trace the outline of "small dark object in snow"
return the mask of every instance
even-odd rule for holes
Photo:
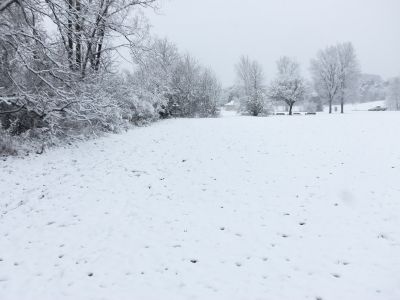
[[[243,265],[239,262],[237,262],[235,263],[237,267],[241,267]]]
[[[225,227],[220,227],[220,230],[223,231],[225,230]]]
[[[336,278],[340,278],[341,276],[338,274],[335,273],[331,275]]]
[[[88,276],[91,277],[94,275],[91,271],[89,274],[88,272]]]
[[[301,226],[303,226],[307,223],[303,222],[300,222],[299,225]]]
[[[382,233],[378,235],[378,238],[383,239],[387,239],[387,236],[384,234]]]
[[[283,238],[287,238],[289,236],[285,234],[282,234],[282,235]]]
[[[323,298],[321,297],[316,297],[316,300],[323,300]]]
[[[190,260],[190,262],[194,264],[198,262],[198,260],[194,259]]]
[[[2,260],[4,259],[0,258],[0,262],[4,261]]]
[[[64,257],[64,255],[59,255],[58,258],[60,258],[60,259]]]
[[[335,203],[334,206],[338,206],[338,203]]]
[[[186,162],[186,159],[185,159],[183,160],[182,161],[182,162]]]
[[[316,112],[308,112],[304,115],[316,115]]]

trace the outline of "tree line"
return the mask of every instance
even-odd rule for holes
[[[171,116],[186,117],[207,117],[217,115],[217,100],[222,87],[211,69],[204,67],[189,54],[181,54],[176,46],[168,40],[152,37],[149,30],[149,24],[144,15],[144,10],[157,8],[157,0],[6,0],[0,4],[0,110],[1,134],[36,136],[71,137],[103,131],[118,131],[132,123],[137,124]],[[132,71],[119,72],[116,58],[121,47],[128,48],[135,65]]]
[[[360,84],[361,68],[354,48],[351,42],[346,42],[327,47],[319,51],[315,58],[311,60],[310,69],[312,80],[308,81],[302,76],[299,63],[293,58],[283,57],[277,61],[277,76],[267,85],[265,81],[262,65],[246,56],[241,57],[239,62],[236,66],[236,72],[237,82],[232,93],[239,99],[239,110],[243,113],[255,116],[268,113],[274,103],[282,103],[287,106],[289,115],[292,115],[295,104],[310,98],[314,92],[323,103],[328,104],[330,114],[335,103],[340,103],[340,112],[344,114],[344,104],[356,97]],[[400,78],[395,78],[390,82],[387,104],[389,108],[400,111]]]

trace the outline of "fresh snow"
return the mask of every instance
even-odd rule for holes
[[[396,128],[400,128],[400,114],[388,112],[353,112],[344,115],[280,116],[261,118],[233,116],[213,119],[180,119],[163,121],[153,125],[63,148],[53,149],[42,155],[8,159],[0,162],[0,300],[109,299],[113,300],[208,299],[248,299],[399,300],[400,293],[400,142]]]

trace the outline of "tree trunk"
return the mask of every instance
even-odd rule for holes
[[[329,114],[332,114],[332,99],[329,99]]]
[[[341,114],[345,113],[344,112],[344,100],[342,96],[341,105]]]
[[[81,37],[81,32],[82,28],[81,23],[81,18],[80,14],[81,10],[81,5],[80,0],[76,0],[75,8],[76,8],[75,18],[76,42],[76,64],[77,70],[81,70],[82,66],[82,56]]]
[[[289,106],[289,115],[292,115],[292,111],[294,103],[290,103]]]
[[[73,60],[73,23],[72,19],[73,13],[73,0],[68,0],[68,31],[67,33],[68,45],[67,51],[69,66],[72,71],[74,69]]]
[[[105,31],[103,26],[100,31],[100,35],[99,42],[97,46],[95,61],[94,69],[97,71],[99,70],[101,56],[102,52],[101,53],[102,49],[104,36]]]

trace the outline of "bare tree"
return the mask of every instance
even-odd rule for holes
[[[352,90],[355,90],[357,87],[358,80],[360,76],[360,69],[353,45],[350,42],[346,43],[336,45],[337,50],[338,62],[338,71],[340,99],[341,109],[341,113],[344,113],[344,106],[346,94],[351,95]]]
[[[339,67],[338,63],[337,48],[332,45],[324,50],[319,51],[316,59],[311,60],[311,70],[313,78],[316,91],[320,94],[321,97],[327,99],[329,106],[329,113],[332,113],[332,105],[335,98],[338,94],[340,90]]]
[[[335,99],[339,98],[341,106],[341,113],[344,113],[344,106],[346,95],[351,95],[352,90],[356,89],[358,79],[360,74],[358,61],[353,47],[351,43],[344,43],[331,46],[318,52],[316,59],[311,60],[311,69],[316,89],[320,95],[328,100],[329,106],[329,113],[332,113],[332,104]]]
[[[263,112],[265,108],[265,93],[264,76],[261,64],[256,61],[252,61],[246,56],[242,56],[239,62],[236,66],[237,79],[241,92],[241,110],[254,116],[256,116]]]
[[[287,57],[282,57],[277,61],[278,74],[277,78],[272,82],[268,93],[270,98],[275,101],[281,101],[287,104],[289,108],[289,115],[292,115],[292,110],[295,103],[304,99],[306,92],[306,87],[305,80],[301,77],[300,72],[300,65],[295,61]]]

